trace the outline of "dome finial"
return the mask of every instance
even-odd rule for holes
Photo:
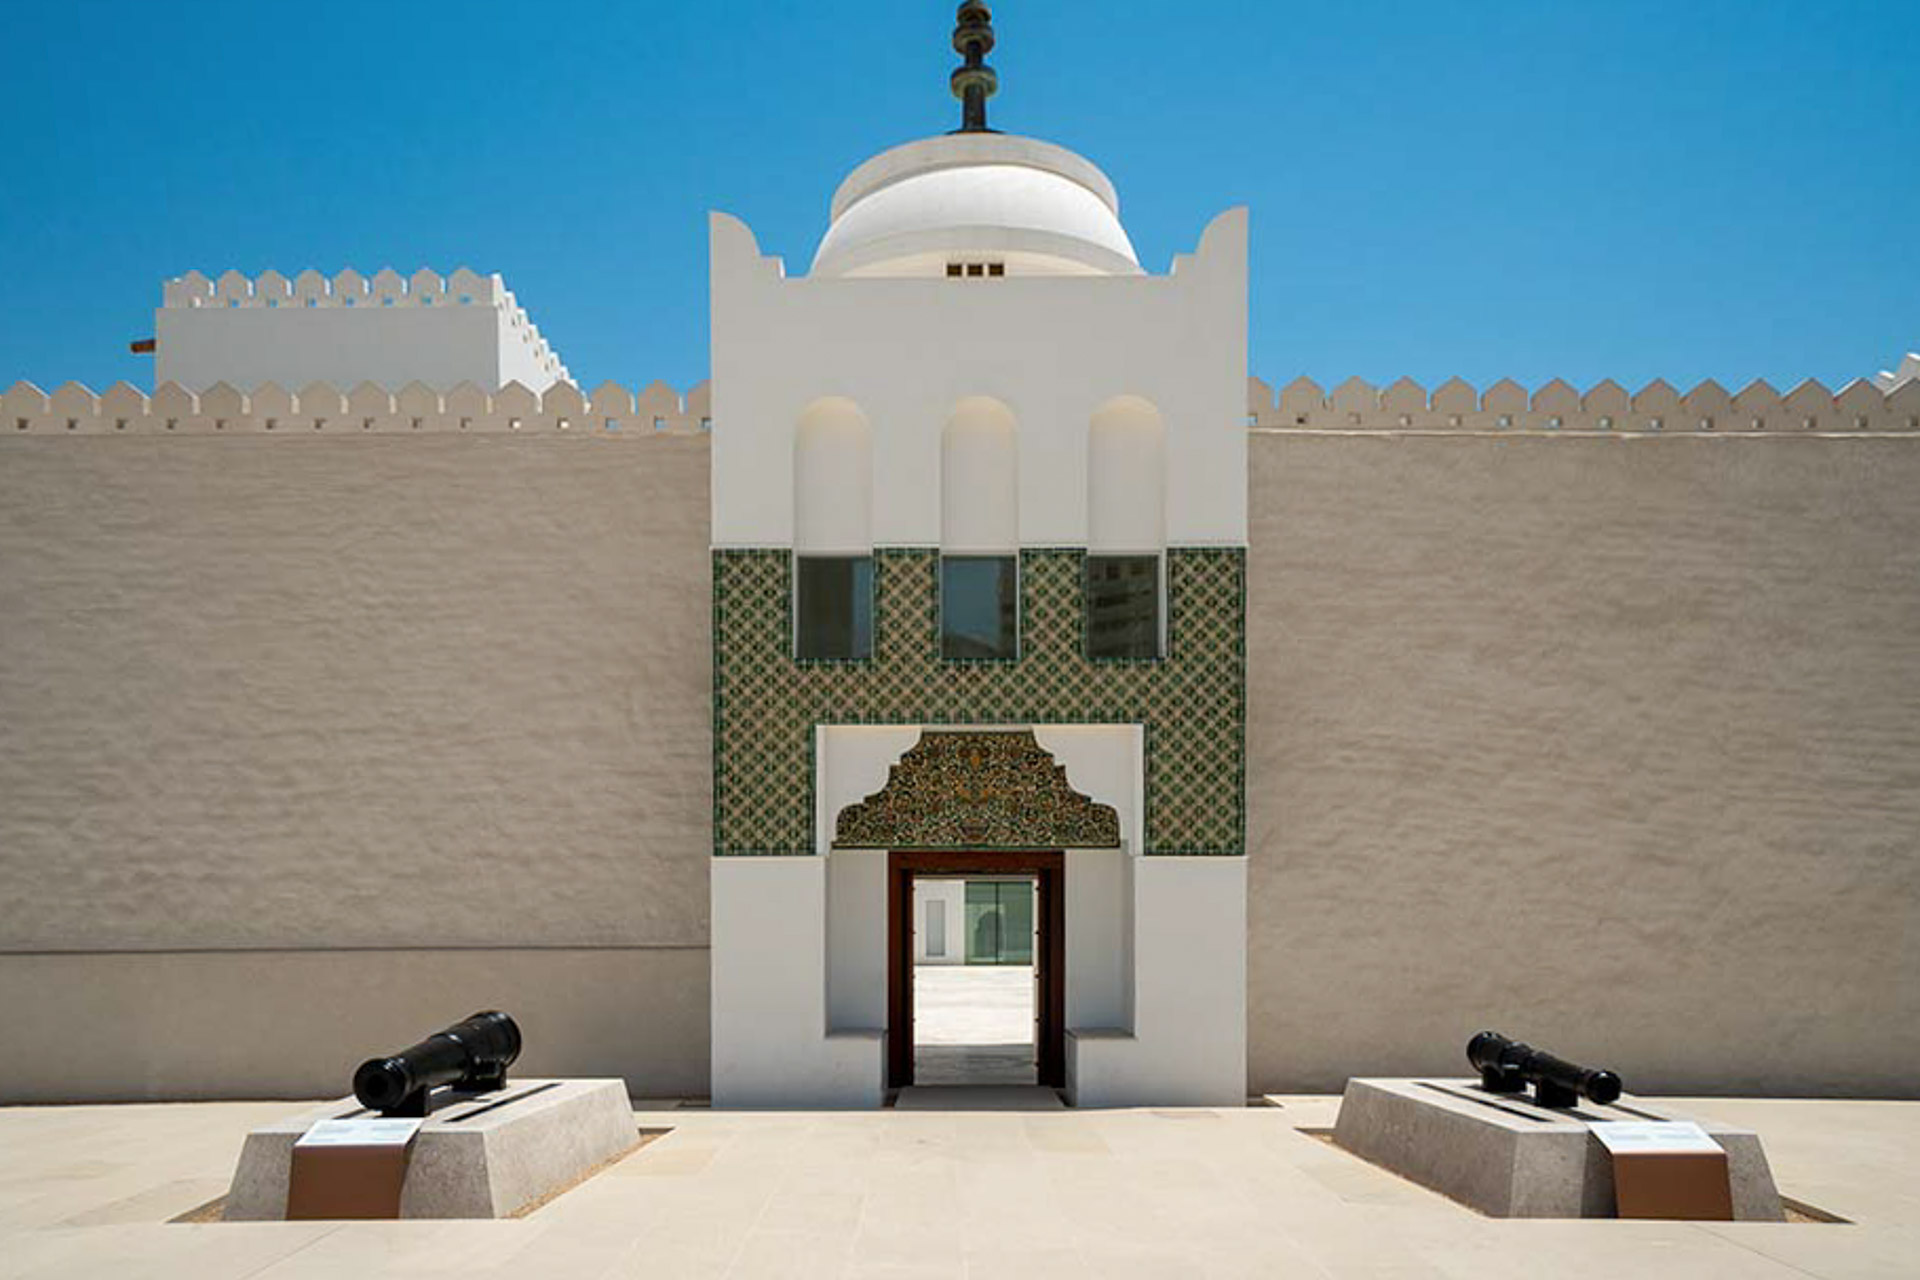
[[[978,0],[966,0],[958,7],[957,22],[952,39],[954,48],[965,58],[965,63],[951,73],[950,82],[951,91],[963,104],[962,126],[957,132],[992,132],[986,124],[986,100],[997,91],[997,75],[984,62],[984,57],[995,45],[990,9]]]

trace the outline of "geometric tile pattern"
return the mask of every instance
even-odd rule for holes
[[[1147,854],[1241,855],[1245,847],[1245,553],[1241,548],[1170,548],[1167,553],[1168,645],[1164,659],[1124,661],[1089,659],[1085,647],[1085,551],[1077,549],[1026,549],[1020,555],[1020,652],[1014,661],[942,661],[938,633],[938,552],[930,549],[880,549],[875,554],[874,657],[865,661],[807,662],[792,657],[791,552],[780,548],[713,551],[713,792],[716,855],[803,855],[813,853],[813,729],[820,724],[1018,725],[1060,723],[1141,723],[1145,738]]]

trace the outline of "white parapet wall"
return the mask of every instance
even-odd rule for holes
[[[450,387],[466,382],[490,391],[517,382],[537,393],[571,378],[566,367],[497,274],[481,275],[462,267],[446,277],[424,268],[404,277],[389,267],[368,278],[349,268],[329,278],[309,269],[290,279],[272,270],[253,278],[231,270],[212,280],[196,271],[166,282],[156,317],[156,383],[173,382],[196,392],[224,383],[248,392],[267,383],[290,387],[323,381],[346,387],[366,382],[395,391],[410,383]]]
[[[710,428],[709,387],[704,381],[683,394],[659,380],[638,392],[610,381],[587,393],[567,382],[554,382],[539,394],[517,381],[490,392],[469,381],[442,389],[412,381],[395,392],[367,381],[351,387],[316,381],[291,390],[270,382],[246,392],[224,381],[198,392],[168,381],[149,394],[122,381],[101,394],[73,381],[48,392],[23,380],[0,394],[0,430],[8,434],[76,435],[265,434],[285,435],[546,432],[695,434]]]
[[[1895,370],[1852,380],[1836,392],[1808,377],[1783,394],[1762,378],[1732,393],[1710,378],[1684,393],[1659,377],[1634,392],[1607,378],[1582,391],[1555,377],[1531,392],[1512,379],[1501,379],[1481,392],[1460,378],[1452,378],[1430,391],[1404,376],[1383,389],[1354,376],[1327,390],[1305,375],[1275,390],[1260,378],[1249,378],[1247,420],[1250,427],[1326,431],[1549,431],[1633,433],[1845,433],[1920,430],[1920,354],[1908,354]]]

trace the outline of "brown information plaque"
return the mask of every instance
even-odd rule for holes
[[[1669,1122],[1629,1123],[1593,1123],[1592,1130],[1611,1154],[1617,1217],[1625,1219],[1672,1219],[1706,1221],[1730,1221],[1734,1219],[1727,1153],[1696,1124]]]
[[[1733,1221],[1733,1211],[1727,1157],[1724,1151],[1711,1153],[1614,1154],[1613,1163],[1618,1218]]]
[[[320,1120],[292,1148],[286,1215],[288,1220],[398,1219],[412,1140],[422,1122],[418,1120]]]

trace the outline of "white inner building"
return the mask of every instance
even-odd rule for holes
[[[913,1082],[911,964],[923,954],[911,885],[922,877],[1033,875],[1039,1078],[1080,1104],[1238,1103],[1246,1097],[1245,916],[1241,563],[1247,535],[1245,211],[1221,213],[1165,276],[1138,264],[1110,181],[1085,158],[1036,139],[966,129],[893,148],[858,167],[840,187],[810,275],[791,278],[734,217],[712,216],[713,540],[716,593],[716,829],[712,881],[712,1088],[716,1105],[880,1105],[888,1089]]]

